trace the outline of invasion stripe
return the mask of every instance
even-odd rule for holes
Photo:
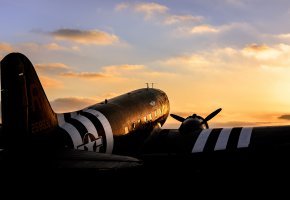
[[[193,147],[192,152],[193,153],[202,152],[206,143],[207,140],[212,130],[213,129],[203,129],[205,130],[201,131]]]
[[[57,115],[57,116],[59,124],[59,126],[67,132],[70,136],[72,140],[74,147],[75,149],[77,146],[82,144],[82,138],[81,138],[79,133],[77,129],[72,125],[68,123],[65,123],[64,120],[64,115],[62,114],[61,114]]]
[[[87,132],[93,134],[95,138],[96,138],[100,137],[98,135],[98,133],[94,125],[87,117],[80,115],[80,113],[76,114],[78,115],[72,115],[72,119],[73,118],[77,120],[84,125],[87,130]],[[100,148],[101,147],[97,147],[96,150],[96,152],[99,152]]]
[[[232,128],[226,128],[222,129],[222,130],[219,136],[214,149],[215,151],[218,150],[225,150],[227,145],[230,134],[232,130]]]
[[[252,129],[254,128],[250,127],[246,127],[242,129],[240,135],[238,143],[237,148],[244,148],[249,146],[252,132]]]
[[[78,120],[74,118],[72,118],[70,113],[65,113],[64,116],[65,121],[68,123],[72,124],[78,131],[81,136],[81,138],[84,138],[84,136],[88,131],[84,125],[83,123]]]
[[[236,150],[237,148],[237,146],[241,130],[243,129],[241,128],[233,128],[229,137],[226,149],[229,150]]]
[[[107,142],[106,137],[105,131],[102,124],[101,123],[98,118],[94,115],[90,113],[86,112],[80,112],[80,115],[84,116],[90,120],[97,131],[98,135],[102,137],[102,146],[100,146],[100,150],[99,152],[105,153],[106,151]]]
[[[222,129],[220,128],[218,129],[213,129],[207,140],[206,144],[203,151],[206,152],[213,151],[218,138]]]
[[[62,126],[64,123],[65,125],[64,114],[57,114],[58,124],[60,126]]]
[[[87,112],[92,114],[97,117],[103,126],[106,135],[107,143],[106,153],[112,153],[113,149],[113,134],[111,126],[109,122],[105,116],[100,112],[96,110],[90,109],[85,109],[87,110],[83,110],[83,112]]]
[[[89,133],[93,134],[97,139],[98,135],[98,134],[96,129],[92,122],[86,117],[79,114],[79,115],[74,116],[73,118],[77,120],[83,124]]]

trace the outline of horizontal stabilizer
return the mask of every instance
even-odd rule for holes
[[[72,150],[68,150],[61,153],[58,158],[59,158],[58,168],[74,168],[87,169],[108,170],[129,169],[134,168],[138,168],[142,166],[142,161],[132,157],[115,155],[111,154],[99,153],[88,151]]]

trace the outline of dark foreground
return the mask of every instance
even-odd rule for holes
[[[278,195],[283,194],[289,190],[290,186],[290,153],[283,149],[252,153],[250,157],[248,152],[236,152],[236,154],[201,154],[184,156],[168,155],[143,155],[144,166],[128,169],[112,170],[78,169],[41,167],[37,166],[24,167],[20,166],[30,161],[19,157],[18,166],[14,165],[9,167],[1,162],[1,188],[28,188],[28,191],[38,190],[43,192],[87,195],[91,196],[97,193],[106,191],[106,196],[115,195],[114,191],[118,191],[117,195],[132,195],[132,192],[138,192],[138,195],[148,195],[155,192],[167,196],[172,194],[189,195],[213,195],[217,195],[221,197],[229,194],[228,191],[236,192],[240,195],[246,195],[254,192],[263,194],[274,193]]]

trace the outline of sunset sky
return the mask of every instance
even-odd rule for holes
[[[64,112],[76,110],[123,93],[144,87],[146,82],[155,83],[155,87],[165,91],[170,99],[171,112],[186,117],[195,113],[205,117],[220,106],[224,110],[209,123],[211,127],[254,126],[290,124],[290,0],[160,0],[156,1],[70,0],[0,0],[0,59],[11,52],[20,52],[26,55],[33,63],[44,87],[47,96],[56,112]],[[178,123],[169,118],[165,127],[178,128]]]

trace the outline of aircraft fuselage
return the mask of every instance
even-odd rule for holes
[[[64,135],[66,146],[78,149],[100,152],[122,154],[134,154],[156,126],[162,126],[165,122],[168,116],[170,107],[168,98],[164,92],[158,89],[149,88],[145,88],[130,92],[114,98],[106,100],[97,104],[75,112],[66,113],[57,115],[60,129],[62,134]]]

